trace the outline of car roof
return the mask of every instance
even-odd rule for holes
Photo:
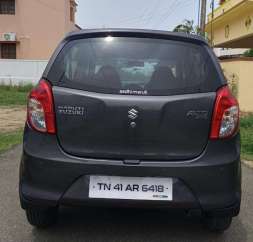
[[[72,32],[67,35],[64,40],[69,41],[75,39],[87,38],[98,37],[102,37],[110,35],[110,36],[131,37],[135,37],[156,38],[167,39],[183,41],[188,42],[194,42],[200,44],[204,44],[208,45],[207,41],[201,36],[199,35],[195,35],[186,33],[156,30],[139,29],[113,28],[104,28],[102,29],[85,29],[77,31]]]

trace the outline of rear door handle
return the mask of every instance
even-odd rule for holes
[[[124,164],[133,165],[137,165],[141,163],[141,161],[139,160],[124,160],[124,162],[123,160]]]

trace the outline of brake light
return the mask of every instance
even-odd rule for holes
[[[213,113],[211,130],[210,137],[212,139],[227,138],[231,137],[237,133],[239,126],[239,107],[238,103],[236,99],[231,93],[228,87],[229,86],[224,86],[217,91],[217,93],[215,105]]]
[[[28,122],[32,128],[40,132],[46,133],[55,134],[56,130],[55,125],[55,117],[53,100],[52,89],[50,83],[45,80],[41,80],[37,86],[31,91],[28,97],[27,118]]]

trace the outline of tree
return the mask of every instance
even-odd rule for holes
[[[253,49],[249,49],[251,50],[247,50],[246,53],[245,51],[243,55],[246,57],[253,57]]]
[[[192,20],[184,20],[183,23],[175,27],[173,31],[176,32],[182,32],[190,34],[201,34],[201,32],[198,26],[194,26],[194,21]]]

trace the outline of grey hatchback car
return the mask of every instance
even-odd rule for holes
[[[92,206],[139,207],[180,210],[191,216],[197,215],[201,217],[208,228],[214,231],[225,231],[230,225],[233,217],[238,215],[240,209],[241,193],[240,137],[239,132],[239,107],[236,98],[232,95],[216,58],[211,49],[202,37],[159,31],[120,29],[104,29],[102,30],[85,30],[69,34],[59,45],[49,62],[38,85],[31,91],[28,98],[27,119],[24,133],[23,150],[20,168],[20,179],[19,190],[21,205],[25,210],[29,223],[38,227],[46,227],[56,222],[59,206]]]

